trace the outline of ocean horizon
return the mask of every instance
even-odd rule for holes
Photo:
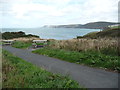
[[[45,39],[50,39],[63,40],[72,39],[77,37],[78,36],[82,36],[88,33],[93,32],[100,31],[100,29],[89,29],[75,28],[45,28],[41,27],[43,28],[2,28],[2,33],[5,32],[15,32],[22,31],[26,33],[27,34],[31,34],[38,35],[40,38]]]

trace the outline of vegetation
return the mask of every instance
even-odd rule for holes
[[[0,40],[0,45],[2,45],[2,42]]]
[[[32,46],[32,41],[15,41],[12,46],[16,48],[19,48],[24,49],[28,48]],[[41,45],[42,46],[46,44],[42,43],[35,43],[35,45]]]
[[[49,56],[52,57],[58,58],[63,60],[75,63],[87,65],[95,67],[104,68],[111,70],[113,70],[120,71],[120,62],[117,61],[120,59],[120,50],[119,46],[118,39],[120,36],[118,33],[120,32],[120,28],[118,27],[113,27],[111,28],[105,28],[103,31],[99,32],[93,32],[83,36],[77,37],[80,39],[64,40],[55,40],[50,43],[48,48],[39,49],[32,52],[36,53]]]
[[[110,27],[111,29],[120,28],[120,25],[119,26]],[[120,23],[119,23],[120,24]]]
[[[36,45],[41,45],[41,46],[46,44],[42,43],[36,43]]]
[[[87,50],[97,51],[107,55],[116,55],[116,56],[120,55],[119,51],[120,51],[118,40],[119,39],[111,38],[113,39],[106,38],[103,38],[99,39],[79,39],[65,40],[61,40],[51,41],[51,44],[49,44],[49,47],[55,49],[62,49],[72,51],[79,51],[77,52],[84,51],[89,51]]]
[[[59,49],[45,48],[41,48],[43,49],[39,49],[32,52],[48,56],[57,58],[70,62],[81,64],[87,65],[95,67],[104,68],[109,70],[113,70],[120,71],[120,62],[117,61],[120,59],[120,57],[116,56],[112,56],[103,54],[99,52],[93,51],[83,51],[79,52],[75,51],[70,51]]]
[[[0,88],[2,88],[2,48],[0,48]]]
[[[2,68],[3,73],[2,77],[3,75],[3,88],[79,88],[79,87],[78,83],[72,80],[71,81],[68,77],[57,75],[59,74],[53,74],[49,72],[45,71],[45,70],[38,67],[19,58],[15,56],[14,56],[8,52],[7,51],[3,51],[3,68]]]
[[[114,27],[110,28],[105,28],[103,31],[99,32],[93,32],[83,36],[78,37],[78,39],[64,40],[49,40],[48,45],[46,48],[39,49],[32,52],[36,53],[49,56],[52,57],[58,58],[63,60],[75,63],[88,65],[91,66],[95,67],[104,68],[111,70],[120,71],[120,62],[117,61],[120,59],[120,50],[118,40],[120,36],[118,33],[120,32],[120,28],[118,27]],[[18,44],[18,48],[20,46],[21,48],[20,44]]]
[[[35,37],[39,38],[39,36],[34,35],[30,34],[26,35],[24,32],[20,31],[21,32],[6,32],[2,33],[2,39],[10,39],[22,37]]]
[[[23,41],[15,41],[12,46],[16,48],[23,48],[24,49],[29,47],[33,45],[32,44],[30,41],[25,42]]]
[[[83,36],[79,36],[77,37],[78,39],[81,38],[90,38],[94,39],[99,38],[112,38],[110,37],[115,38],[120,38],[120,26],[117,27],[116,25],[115,27],[107,28],[103,29],[103,31],[97,32],[92,32],[87,34]]]
[[[96,35],[98,32],[91,32],[83,36],[77,36],[77,39],[82,38],[88,37],[91,38],[94,36],[94,39],[97,38]]]
[[[110,25],[113,25],[118,24],[120,23],[107,22],[89,22],[91,23],[83,24],[76,24],[62,25],[52,25],[49,27],[58,28],[81,28],[94,29],[102,29]],[[48,27],[46,24],[44,27]]]

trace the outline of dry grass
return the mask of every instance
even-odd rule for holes
[[[117,49],[119,45],[118,46],[119,42],[118,44],[118,39],[116,38],[110,38],[112,39],[107,38],[104,38],[100,39],[78,39],[64,40],[58,40],[52,41],[52,44],[48,45],[51,47],[57,49],[62,49],[75,51],[79,51],[94,50],[98,50],[99,52],[100,49],[107,48],[112,48]]]
[[[21,38],[16,38],[10,39],[8,40],[12,40],[19,41],[26,42],[34,40],[49,40],[54,41],[54,39],[45,39],[33,37],[19,37]],[[5,39],[0,39],[0,42],[3,40]]]
[[[32,42],[34,40],[42,40],[44,39],[33,37],[22,37],[18,38],[10,39],[8,40],[12,40],[24,42]],[[0,42],[3,40],[5,39],[0,39]]]
[[[29,38],[25,37],[20,37],[22,38],[15,38],[10,40],[22,41],[27,41],[38,40],[42,40],[39,38],[33,37]]]

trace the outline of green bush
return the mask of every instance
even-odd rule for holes
[[[18,32],[6,32],[2,33],[2,39],[10,39],[22,37],[35,37],[39,38],[39,36],[30,34],[26,35],[25,32],[20,31]]]
[[[119,56],[120,54],[118,51],[119,51],[119,48],[118,47],[114,48],[116,47],[107,47],[109,48],[104,48],[100,49],[100,51],[102,54],[114,56]]]

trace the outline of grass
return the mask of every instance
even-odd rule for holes
[[[59,49],[45,48],[41,48],[43,49],[39,49],[32,52],[35,53],[44,55],[57,58],[62,60],[74,63],[82,64],[90,66],[102,68],[110,70],[120,71],[120,62],[117,61],[120,60],[120,57],[116,56],[106,55],[99,52],[93,51],[83,51],[79,52],[75,51],[71,51]]]
[[[120,24],[119,26],[116,26],[110,27],[111,29],[120,28]]]
[[[59,75],[57,74],[53,74],[38,67],[21,59],[15,56],[14,56],[10,53],[6,51],[3,51],[3,68],[2,66],[3,72],[3,88],[78,88],[80,87],[77,82],[69,79],[68,77]]]
[[[2,89],[2,49],[0,47],[0,89]]]
[[[92,38],[94,35],[94,38],[97,38],[96,35],[98,32],[91,32],[83,36],[77,36],[77,39],[87,37]]]
[[[24,49],[28,48],[32,46],[32,41],[15,41],[12,46],[16,48],[19,48]],[[42,43],[35,43],[35,45],[41,45],[42,46],[46,44]]]
[[[120,38],[120,33],[119,35],[120,31],[120,26],[115,26],[117,27],[113,27],[109,28],[111,27],[101,30],[103,31],[97,32],[92,32],[87,34],[83,36],[79,36],[77,37],[78,39],[81,38],[90,38],[94,39],[101,38],[107,38],[105,37],[110,38]]]
[[[49,45],[50,48],[57,49],[61,49],[73,51],[78,51],[78,52],[82,51],[86,51],[91,50],[100,52],[107,55],[114,55],[118,56],[119,53],[120,56],[120,53],[117,52],[119,52],[120,48],[117,46],[119,46],[118,39],[112,38],[113,39],[106,38],[102,38],[100,39],[78,39],[64,40],[56,40],[50,44]]]
[[[16,48],[20,48],[24,49],[29,47],[33,45],[32,44],[30,41],[25,42],[23,41],[15,41],[12,46]]]
[[[47,43],[36,43],[36,45],[41,45],[42,46],[43,45],[47,45]]]

